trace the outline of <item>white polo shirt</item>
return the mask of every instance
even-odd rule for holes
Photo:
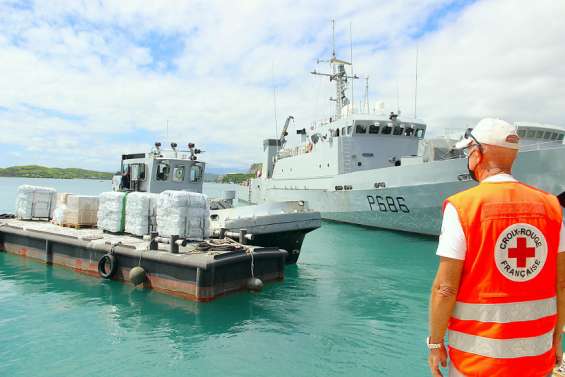
[[[448,202],[444,211],[441,232],[438,247],[436,253],[439,256],[462,260],[464,260],[467,251],[466,238],[457,212],[454,206]],[[509,174],[501,173],[487,178],[482,182],[516,182],[517,180]],[[559,252],[565,252],[565,224],[562,223],[560,235],[560,239]]]

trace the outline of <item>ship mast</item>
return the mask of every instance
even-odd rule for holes
[[[330,62],[332,69],[332,73],[326,73],[318,72],[315,70],[310,73],[314,75],[329,77],[330,81],[335,81],[336,89],[336,94],[335,98],[330,98],[330,101],[335,101],[335,112],[334,119],[336,120],[341,118],[342,111],[343,107],[347,106],[350,102],[346,95],[347,83],[348,79],[360,79],[357,75],[348,76],[345,69],[345,65],[351,66],[351,63],[337,58],[336,56],[335,41],[335,20],[332,20],[332,57],[328,60],[322,60],[318,59],[316,63],[325,62]]]

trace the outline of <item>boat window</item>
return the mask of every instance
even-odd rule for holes
[[[356,134],[366,134],[367,130],[367,126],[366,125],[362,125],[358,124],[357,126],[356,124]]]
[[[559,141],[563,141],[565,135],[563,134],[559,134],[558,139]]]
[[[424,136],[425,130],[423,129],[417,129],[415,135],[417,138],[422,139]]]
[[[369,128],[369,134],[378,134],[380,129],[380,126],[374,125],[370,125]]]
[[[201,180],[202,176],[202,170],[201,166],[197,165],[193,165],[190,170],[190,182],[198,182]]]
[[[161,181],[167,181],[168,179],[169,174],[170,170],[170,165],[168,161],[160,161],[157,166],[156,179],[156,180]]]
[[[534,138],[535,136],[535,130],[528,130],[527,133],[527,137],[530,138]]]
[[[403,133],[403,127],[399,126],[395,126],[394,128],[393,135],[402,135]]]
[[[350,135],[351,135],[352,131],[353,126],[352,128],[352,126],[348,126],[347,129],[347,134]]]
[[[177,164],[173,170],[173,178],[172,176],[173,181],[177,182],[181,182],[184,180],[185,172],[185,166],[178,166]]]
[[[413,135],[415,130],[413,129],[415,128],[407,127],[405,130],[405,136],[411,136]]]
[[[131,171],[131,179],[134,180],[138,180],[142,181],[145,180],[145,164],[141,163],[137,163],[139,164],[132,164],[130,165]]]
[[[542,138],[544,133],[543,131],[537,131],[536,134],[536,138]]]
[[[518,130],[518,133],[519,137],[525,137],[526,133],[526,131],[524,130]]]
[[[392,127],[388,125],[384,125],[386,126],[383,126],[382,130],[382,134],[390,135],[392,131]]]
[[[340,134],[339,129],[340,128],[333,130],[332,132],[332,136],[337,137],[339,137]]]
[[[341,130],[342,136],[345,136],[346,134],[346,128],[344,127],[343,126]]]
[[[551,140],[556,140],[557,138],[558,133],[557,135],[557,133],[553,133],[551,137]]]
[[[548,140],[551,136],[551,132],[546,132],[544,136],[543,134],[543,138],[546,140]]]

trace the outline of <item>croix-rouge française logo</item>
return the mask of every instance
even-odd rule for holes
[[[547,259],[547,243],[543,234],[539,229],[532,225],[524,223],[518,223],[507,227],[499,236],[496,242],[494,257],[496,265],[501,274],[512,281],[520,282],[524,282],[532,279],[538,275],[542,269]]]

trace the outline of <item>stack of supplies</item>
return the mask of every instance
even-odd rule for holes
[[[128,195],[126,203],[126,211],[125,232],[139,236],[147,235],[157,230],[156,216],[157,214],[157,205],[159,194],[154,193],[134,192]]]
[[[16,212],[15,214],[18,219],[28,220],[33,219],[51,219],[55,208],[56,200],[56,190],[52,188],[27,185],[18,186],[18,191],[16,199]]]
[[[193,240],[201,240],[209,237],[210,215],[210,211],[207,196],[203,194],[184,191],[176,191],[168,190],[159,194],[157,209],[157,229],[160,236],[169,237],[173,235]]]
[[[97,216],[97,228],[111,232],[123,232],[125,225],[125,210],[127,193],[121,192],[104,192],[99,195],[99,206]]]

